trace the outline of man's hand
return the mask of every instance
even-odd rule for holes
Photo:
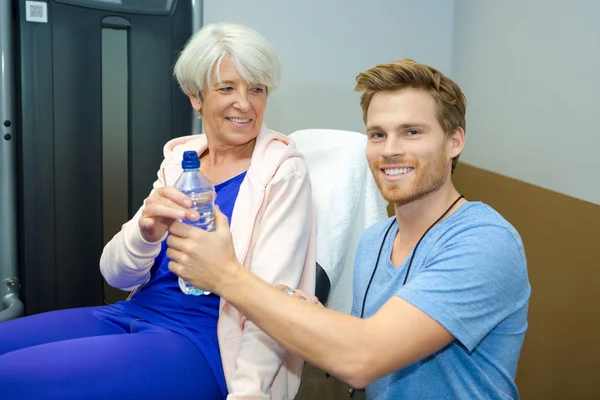
[[[214,209],[216,230],[211,232],[179,222],[174,222],[169,229],[170,234],[167,241],[169,247],[166,254],[170,258],[169,269],[195,287],[219,294],[224,284],[234,278],[241,267],[235,254],[227,217],[221,213],[219,208],[215,205]]]

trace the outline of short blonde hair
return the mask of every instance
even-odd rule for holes
[[[395,91],[407,88],[420,89],[425,91],[432,95],[436,103],[438,121],[446,134],[450,135],[459,127],[466,131],[466,98],[457,84],[437,70],[427,65],[419,63],[409,59],[404,59],[390,63],[378,65],[365,72],[361,72],[356,78],[357,83],[355,90],[362,93],[360,102],[363,113],[363,121],[367,124],[367,112],[371,101],[375,93]],[[452,172],[455,169],[459,156],[452,159]]]
[[[234,65],[241,76],[247,83],[265,85],[269,93],[275,90],[279,84],[281,72],[280,62],[273,46],[258,32],[244,25],[227,22],[221,22],[206,25],[193,35],[188,41],[180,55],[174,67],[174,74],[182,91],[187,95],[196,96],[200,95],[205,88],[212,88],[213,80],[220,81],[219,71],[222,60],[227,55],[231,56]]]

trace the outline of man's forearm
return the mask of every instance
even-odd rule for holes
[[[297,354],[306,360],[351,384],[355,382],[359,373],[363,370],[366,359],[368,339],[364,321],[345,314],[322,308],[290,296],[259,279],[241,266],[235,274],[225,280],[219,290],[219,294],[232,304],[243,314],[255,323],[264,331],[290,351]]]

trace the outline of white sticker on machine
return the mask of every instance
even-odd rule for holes
[[[26,21],[33,22],[43,23],[47,23],[48,21],[47,6],[47,2],[37,1],[26,1]]]

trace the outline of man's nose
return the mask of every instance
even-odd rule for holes
[[[387,159],[394,159],[404,156],[405,152],[404,144],[402,140],[391,135],[386,141],[383,149],[382,156]]]

